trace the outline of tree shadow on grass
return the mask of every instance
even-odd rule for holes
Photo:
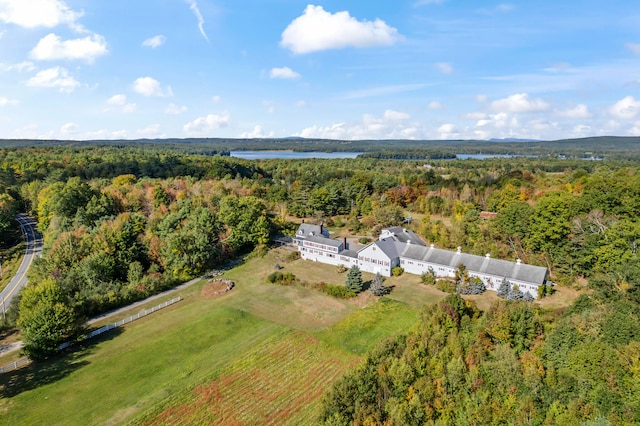
[[[0,398],[10,398],[20,394],[23,392],[35,389],[41,386],[53,383],[67,376],[73,372],[89,364],[85,358],[96,350],[96,344],[113,339],[122,333],[122,329],[116,328],[96,337],[73,346],[47,359],[31,363],[21,368],[4,374],[0,374]]]

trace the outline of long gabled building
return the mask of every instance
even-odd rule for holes
[[[332,239],[322,225],[310,225],[302,223],[294,239],[303,259],[335,265],[343,265],[349,268],[356,265],[364,272],[379,273],[384,276],[391,276],[392,269],[397,266],[402,267],[405,272],[418,275],[432,271],[437,277],[454,277],[458,264],[464,264],[470,277],[481,278],[487,289],[496,291],[504,280],[517,285],[522,292],[529,292],[535,299],[539,287],[546,284],[548,277],[547,268],[522,263],[519,259],[514,262],[500,259],[493,259],[489,255],[481,256],[463,253],[460,248],[456,251],[452,251],[435,248],[433,244],[427,246],[419,236],[412,231],[399,227],[384,228],[378,240],[356,251],[350,250],[346,240]]]

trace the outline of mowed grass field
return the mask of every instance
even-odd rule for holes
[[[182,301],[128,325],[59,358],[27,367],[0,377],[0,424],[16,425],[175,424],[316,424],[322,393],[347,371],[358,363],[364,353],[386,337],[405,332],[415,324],[419,315],[418,303],[409,304],[387,298],[379,300],[367,293],[349,301],[335,299],[308,288],[267,284],[264,280],[278,262],[301,279],[341,284],[345,278],[335,267],[298,260],[291,262],[282,261],[286,251],[274,250],[263,258],[254,258],[226,273],[224,277],[236,281],[236,289],[214,300],[201,297],[202,282],[181,291]],[[434,298],[424,303],[434,303],[440,298]]]
[[[267,284],[264,278],[273,271],[276,262],[303,281],[343,284],[346,277],[333,266],[299,260],[288,262],[286,249],[275,249],[263,258],[254,258],[224,274],[236,282],[236,287],[226,295],[208,300],[200,295],[204,281],[180,291],[183,301],[111,332],[61,357],[0,376],[0,425],[93,425],[144,424],[293,425],[316,424],[322,393],[347,371],[358,363],[363,355],[383,339],[407,331],[417,323],[421,307],[439,302],[447,295],[430,286],[420,285],[418,276],[406,275],[387,279],[386,284],[394,288],[390,295],[379,299],[366,292],[351,300],[338,300],[304,287]],[[489,292],[473,299],[482,309],[493,301],[495,293]],[[127,315],[122,314],[105,322],[112,322]],[[372,275],[364,274],[364,280],[373,279]],[[0,357],[1,365],[10,361]],[[164,299],[148,304],[157,305]]]

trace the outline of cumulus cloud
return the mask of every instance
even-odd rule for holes
[[[288,67],[282,67],[280,68],[273,68],[270,70],[269,77],[272,79],[297,79],[302,76]]]
[[[622,119],[633,119],[640,111],[640,101],[636,100],[633,96],[627,96],[617,102],[609,108],[609,113],[615,117]]]
[[[292,21],[282,33],[280,45],[296,54],[304,54],[319,51],[352,47],[362,48],[366,47],[391,45],[402,39],[397,30],[379,19],[372,21],[359,21],[350,15],[348,11],[343,11],[333,14],[324,10],[322,6],[308,5],[302,15]]]
[[[178,115],[183,113],[187,111],[187,107],[185,106],[179,106],[175,104],[171,103],[165,108],[165,113],[171,115]]]
[[[210,136],[212,131],[220,128],[227,127],[230,121],[229,113],[225,112],[221,115],[210,114],[206,116],[197,118],[183,126],[184,133],[190,136]]]
[[[637,55],[640,55],[640,44],[636,43],[626,43],[626,47],[632,52]]]
[[[407,120],[411,118],[409,114],[392,110],[389,109],[385,111],[383,115],[383,119],[389,121],[398,121]]]
[[[205,22],[203,17],[195,0],[185,0],[185,1],[189,6],[191,10],[194,14],[196,17],[198,21],[198,27],[201,34],[205,39],[208,42],[210,42],[208,37],[204,29],[204,24]]]
[[[251,132],[244,132],[240,134],[239,138],[252,139],[269,138],[274,137],[274,133],[275,132],[271,131],[267,134],[264,133],[262,126],[258,125],[257,124]]]
[[[521,126],[517,118],[505,112],[501,112],[496,114],[491,114],[477,121],[474,132],[475,136],[481,139],[488,139],[492,137],[508,137],[513,136],[515,131],[521,128]]]
[[[439,69],[437,70],[444,74],[451,74],[454,70],[452,66],[448,63],[444,62],[441,62],[436,64],[436,68]]]
[[[55,34],[51,33],[41,39],[35,47],[31,50],[30,54],[31,58],[38,60],[46,60],[75,59],[84,60],[90,63],[94,61],[97,57],[104,55],[108,52],[106,41],[102,36],[95,34],[82,38],[63,41],[60,37]]]
[[[428,104],[427,108],[431,110],[439,110],[444,109],[444,105],[441,102],[437,101],[432,101]]]
[[[151,139],[154,138],[163,138],[167,136],[161,132],[161,126],[158,124],[153,124],[138,130],[136,132],[139,137]]]
[[[116,105],[120,106],[126,104],[126,95],[122,94],[116,94],[107,100],[108,105]]]
[[[537,112],[547,110],[550,106],[541,99],[530,99],[527,93],[521,93],[512,95],[506,98],[500,99],[492,102],[490,107],[494,110],[516,113]]]
[[[151,77],[146,77],[141,77],[135,80],[133,84],[133,89],[135,92],[148,97],[154,96],[159,97],[169,97],[173,95],[172,89],[168,85],[164,90],[158,81]]]
[[[321,126],[315,125],[305,128],[294,136],[314,138],[322,138],[344,140],[371,139],[410,139],[423,138],[426,133],[420,124],[412,123],[408,114],[403,113],[391,110],[387,110],[380,116],[365,114],[360,121],[349,123],[342,122],[333,124],[328,126]]]
[[[0,70],[5,71],[16,71],[21,72],[25,71],[29,72],[35,70],[35,67],[33,63],[28,61],[24,61],[19,63],[7,65],[8,64],[0,64]]]
[[[457,130],[454,124],[448,123],[445,124],[441,125],[437,130],[440,139],[454,139],[459,137],[461,132]]]
[[[577,119],[590,118],[592,115],[585,104],[579,104],[574,107],[563,111],[558,111],[557,115],[564,118]]]
[[[75,12],[70,9],[64,1],[56,0],[0,0],[0,21],[9,24],[13,24],[30,29],[40,27],[52,28],[62,24],[67,24],[76,29],[80,29],[75,20],[82,16],[82,12]]]
[[[166,41],[166,37],[163,35],[158,35],[147,39],[143,41],[142,46],[145,47],[149,47],[153,49],[154,49],[163,45]]]
[[[107,104],[122,107],[120,112],[126,113],[130,113],[135,111],[137,107],[135,103],[127,103],[126,95],[122,94],[116,94],[107,100]]]
[[[78,81],[70,75],[66,69],[58,66],[40,71],[33,77],[28,80],[26,85],[32,87],[58,88],[60,92],[66,93],[70,93],[81,84]]]
[[[0,97],[0,107],[2,107],[10,105],[14,105],[18,104],[18,101],[13,99],[10,99],[6,97]]]

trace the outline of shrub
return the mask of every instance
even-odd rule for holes
[[[436,288],[444,292],[451,293],[456,293],[456,286],[454,282],[450,280],[446,279],[441,279],[436,282]]]
[[[421,275],[421,282],[424,284],[429,285],[433,285],[436,283],[436,279],[435,272],[432,268],[429,268],[429,270]]]
[[[403,267],[397,266],[393,268],[392,268],[391,272],[392,276],[401,276],[404,271]]]
[[[336,298],[345,299],[351,298],[356,296],[356,293],[342,286],[336,286],[327,284],[322,287],[322,292],[328,295]]]
[[[371,240],[371,239],[367,237],[360,237],[358,240],[359,243],[362,244],[367,244],[372,241]]]
[[[267,282],[274,284],[289,285],[296,283],[296,278],[294,274],[290,273],[291,272],[283,273],[278,271],[270,274],[267,278]]]
[[[339,273],[343,273],[347,271],[347,269],[345,265],[341,264],[340,263],[337,267],[337,272]]]
[[[293,261],[297,260],[301,258],[301,256],[300,252],[296,250],[288,254],[287,255],[285,259],[288,261]]]

